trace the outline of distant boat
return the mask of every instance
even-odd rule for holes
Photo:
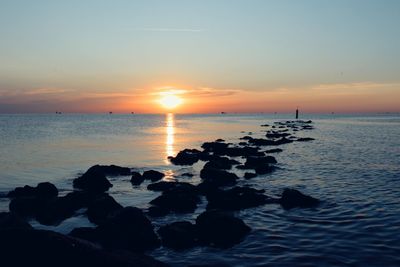
[[[111,112],[110,110],[109,114],[113,114],[112,110]]]
[[[131,112],[132,116],[134,113],[135,112]]]
[[[221,112],[221,114],[226,114],[226,112]]]

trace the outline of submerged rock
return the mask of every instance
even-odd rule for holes
[[[152,200],[150,203],[151,204],[159,207],[170,212],[183,213],[189,213],[194,212],[197,207],[197,204],[201,201],[197,193],[196,187],[188,186],[182,186],[180,187],[175,187],[163,192],[160,196]]]
[[[230,213],[218,211],[206,211],[198,216],[196,219],[196,225],[198,233],[199,240],[202,244],[224,248],[227,248],[241,242],[246,235],[251,231],[250,227],[245,224],[241,219],[235,217]]]
[[[132,172],[132,174],[130,182],[134,185],[139,185],[144,181],[144,177],[138,172]]]
[[[73,180],[73,184],[74,188],[78,188],[92,193],[102,193],[108,190],[108,189],[112,187],[112,185],[106,177],[104,173],[92,171],[91,172],[87,172],[85,173],[81,176]]]
[[[131,174],[131,169],[127,167],[123,167],[115,165],[94,165],[88,169],[86,173],[101,173],[107,176],[127,176]]]
[[[165,175],[165,174],[158,171],[152,170],[147,170],[149,171],[145,171],[142,176],[146,180],[150,180],[154,182],[162,179]]]
[[[163,246],[178,250],[183,249],[194,247],[197,243],[197,229],[195,225],[189,222],[185,221],[176,222],[163,226],[158,230],[158,234],[160,235]]]
[[[245,179],[249,179],[257,177],[257,174],[255,173],[250,172],[246,172],[244,175],[244,176]]]
[[[174,157],[169,157],[170,160],[173,164],[178,165],[192,165],[200,160],[200,151],[196,149],[185,149],[181,151]]]
[[[280,201],[279,201],[283,208],[285,209],[289,209],[297,207],[304,208],[309,208],[317,206],[320,202],[319,200],[307,195],[305,195],[299,191],[295,189],[290,189],[286,188],[283,192]]]
[[[161,181],[159,182],[153,183],[148,185],[147,188],[148,190],[157,191],[165,191],[177,188],[180,188],[184,190],[186,189],[189,190],[193,190],[193,192],[196,188],[195,186],[189,183],[181,182],[173,182]]]
[[[217,187],[221,186],[225,186],[232,185],[236,184],[238,177],[236,174],[228,172],[224,170],[222,170],[211,168],[203,168],[200,173],[200,177],[205,181],[212,184]]]
[[[278,153],[283,152],[283,150],[278,148],[274,149],[266,150],[265,153]]]
[[[100,197],[95,200],[89,205],[87,210],[87,214],[89,221],[96,224],[100,224],[106,221],[106,220],[110,214],[118,210],[124,208],[120,204],[116,202],[114,198],[108,195],[105,195]]]

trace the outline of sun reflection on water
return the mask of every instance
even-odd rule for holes
[[[170,113],[169,112],[166,116],[166,155],[167,157],[176,155],[175,154],[174,145],[175,123],[174,118],[174,114]],[[169,161],[167,158],[166,161],[167,165],[169,162]]]

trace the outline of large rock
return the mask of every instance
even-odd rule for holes
[[[28,197],[32,197],[36,198],[47,199],[55,197],[57,197],[58,193],[58,188],[57,190],[56,186],[49,182],[42,182],[44,183],[39,183],[36,187],[32,187],[27,185],[23,187],[18,187],[11,191],[7,194],[7,197],[11,198]]]
[[[197,230],[195,225],[189,222],[186,221],[176,222],[163,226],[157,231],[160,236],[162,241],[163,246],[178,250],[183,249],[194,247],[197,243],[198,238],[197,235]]]
[[[161,180],[165,175],[164,173],[158,171],[152,170],[147,170],[149,171],[145,171],[142,176],[146,180],[151,180],[153,182]]]
[[[68,235],[70,236],[84,240],[85,240],[96,243],[100,241],[99,239],[99,235],[97,229],[92,227],[77,227],[79,228],[74,228]]]
[[[110,188],[112,187],[112,185],[106,177],[104,173],[95,171],[88,171],[81,176],[73,180],[73,186],[80,189],[93,193],[102,193],[106,191]]]
[[[120,204],[116,202],[114,198],[108,195],[104,195],[95,200],[88,206],[87,213],[88,218],[91,222],[96,224],[100,224],[106,221],[107,217],[112,213],[118,210],[124,208]]]
[[[32,229],[31,225],[27,222],[18,216],[9,212],[0,212],[0,230],[9,229],[16,229],[14,228],[21,229]]]
[[[230,247],[236,244],[241,242],[246,235],[251,231],[250,227],[245,224],[241,219],[235,217],[229,213],[217,211],[206,211],[198,216],[196,219],[196,225],[198,232],[199,241],[203,244],[208,245],[225,248]]]
[[[284,209],[289,209],[297,207],[304,208],[309,208],[317,206],[320,202],[319,200],[307,195],[305,195],[299,191],[294,189],[290,189],[286,188],[283,192],[280,201],[280,203]]]
[[[233,165],[236,165],[241,163],[235,160],[231,159],[227,158],[229,157],[224,157],[216,156],[214,157],[204,165],[204,168],[219,169],[223,169],[227,170],[232,168]]]
[[[148,250],[156,248],[160,245],[160,241],[154,231],[152,224],[140,209],[133,207],[126,207],[115,212],[108,220],[97,227],[98,234],[102,244],[108,248],[121,249],[125,249],[133,251],[138,251],[142,252]]]
[[[101,173],[107,176],[127,176],[131,174],[131,169],[127,167],[123,167],[115,165],[94,165],[87,170],[87,173]]]
[[[254,169],[258,167],[270,164],[275,164],[277,163],[276,159],[272,156],[265,156],[263,157],[247,157],[246,161],[244,165],[248,168],[254,168]]]
[[[165,191],[177,188],[181,188],[183,190],[187,189],[188,190],[195,191],[196,189],[197,188],[193,185],[189,183],[183,182],[173,182],[161,181],[159,182],[153,183],[148,185],[147,188],[148,190],[155,191]]]
[[[207,210],[213,209],[226,210],[239,210],[258,206],[263,205],[269,203],[275,203],[275,201],[264,194],[264,190],[257,190],[252,188],[246,187],[236,187],[226,190],[218,190],[211,193],[207,195],[208,204],[207,206]]]
[[[170,212],[183,213],[189,213],[194,212],[197,207],[197,205],[200,201],[197,191],[196,187],[176,187],[163,192],[161,195],[151,201],[150,204],[157,206],[161,208]]]
[[[222,186],[227,186],[236,184],[238,177],[236,174],[228,172],[227,171],[213,168],[203,168],[200,173],[200,177],[204,180],[211,184],[212,184],[217,187]]]
[[[131,180],[130,180],[133,185],[139,185],[144,181],[144,177],[138,172],[132,172]]]
[[[26,229],[9,229],[5,230],[0,230],[0,242],[1,260],[2,266],[31,266],[52,267],[56,266],[60,267],[83,266],[110,267],[108,266],[119,267],[149,267],[164,266],[166,265],[150,257],[125,251],[118,251],[104,250],[94,244],[68,236],[50,231]]]
[[[200,160],[200,151],[196,149],[185,149],[181,151],[174,157],[169,157],[170,160],[173,164],[178,165],[192,165]]]

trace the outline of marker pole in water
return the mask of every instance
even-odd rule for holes
[[[299,111],[297,107],[296,112],[296,119],[298,119]]]

